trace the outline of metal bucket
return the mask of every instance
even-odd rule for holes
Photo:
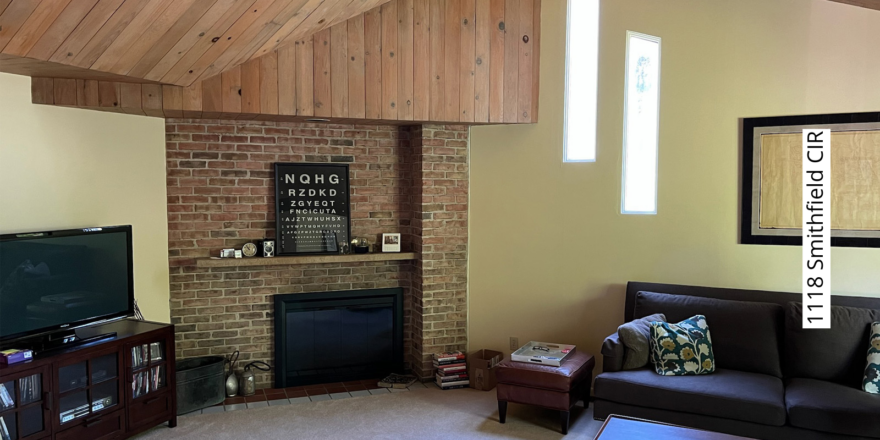
[[[178,415],[188,413],[200,409],[212,406],[223,402],[225,398],[224,369],[224,358],[220,356],[207,356],[180,360],[176,362],[176,377],[177,387]]]

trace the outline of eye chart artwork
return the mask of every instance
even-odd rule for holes
[[[350,207],[349,168],[346,164],[275,163],[276,212],[276,246],[278,255],[338,253],[339,243],[347,243],[350,239]]]

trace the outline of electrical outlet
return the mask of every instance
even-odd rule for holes
[[[516,350],[521,347],[520,346],[518,341],[518,337],[510,337],[509,341],[510,345],[510,350]]]

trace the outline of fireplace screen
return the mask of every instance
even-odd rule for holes
[[[402,288],[280,295],[276,296],[275,310],[276,332],[275,340],[276,362],[276,386],[280,388],[312,384],[378,378],[393,372],[402,373],[403,366],[402,309]]]

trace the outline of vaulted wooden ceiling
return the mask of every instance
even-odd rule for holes
[[[460,124],[533,123],[538,120],[540,47],[541,0],[390,0],[382,5],[294,42],[186,87],[169,85],[55,77],[34,77],[32,83],[33,103],[154,116],[218,119],[260,119],[289,121],[326,120],[341,123],[376,121],[403,125],[418,122],[435,122]]]
[[[173,84],[186,86],[221,73],[297,40],[347,20],[389,0],[0,0],[0,71],[27,75]]]

